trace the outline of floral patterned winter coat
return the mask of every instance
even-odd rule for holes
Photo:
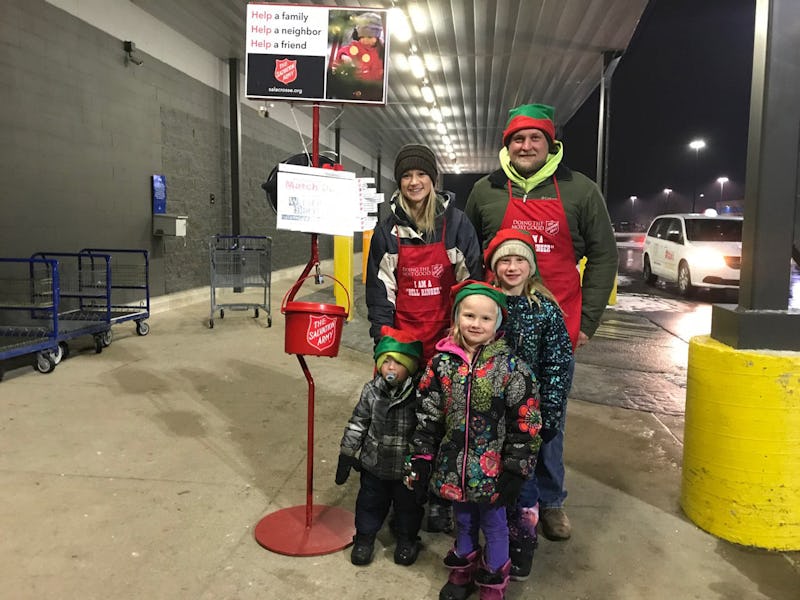
[[[450,337],[437,343],[437,353],[430,361],[419,383],[417,393],[417,427],[411,438],[411,455],[430,455],[434,457],[430,486],[432,493],[446,500],[489,503],[496,499],[496,481],[502,471],[509,470],[527,479],[532,476],[541,439],[538,433],[542,425],[537,385],[529,367],[511,353],[505,340],[499,339],[484,346],[477,352],[471,365],[466,354]]]

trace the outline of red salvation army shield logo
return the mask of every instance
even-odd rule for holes
[[[276,60],[274,73],[275,79],[284,84],[289,84],[297,79],[297,61],[288,59],[281,59]]]
[[[321,351],[331,347],[335,341],[336,333],[337,319],[325,315],[310,315],[307,333],[307,343]]]
[[[549,235],[554,235],[558,234],[559,230],[559,222],[557,221],[549,220],[545,222],[545,232]]]

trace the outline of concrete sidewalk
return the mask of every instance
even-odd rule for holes
[[[209,298],[152,315],[150,335],[138,338],[130,322],[114,326],[114,342],[97,356],[91,338],[71,345],[72,354],[47,376],[24,367],[7,372],[0,386],[0,579],[4,584],[0,597],[12,599],[184,599],[435,599],[447,576],[441,560],[451,543],[446,535],[422,533],[424,546],[417,563],[408,569],[392,563],[393,541],[386,529],[381,533],[374,563],[365,569],[350,565],[348,550],[303,559],[271,553],[254,541],[253,528],[266,513],[305,503],[306,479],[307,383],[295,357],[284,353],[284,318],[277,307],[292,278],[275,278],[272,291],[272,328],[249,312],[228,311],[208,329]],[[566,452],[569,514],[575,527],[572,539],[558,544],[541,540],[530,580],[509,585],[508,599],[756,599],[799,600],[800,564],[797,553],[773,553],[730,545],[696,528],[679,509],[682,418],[591,402],[592,371],[579,366],[581,399],[570,399]],[[354,509],[357,477],[340,487],[333,484],[339,437],[372,367],[362,290],[357,289],[354,319],[347,324],[338,358],[307,358],[315,384],[314,503]],[[330,292],[309,289],[313,298],[330,298]]]

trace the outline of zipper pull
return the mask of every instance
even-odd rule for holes
[[[527,193],[525,193],[523,197],[523,201],[524,203],[527,202]]]

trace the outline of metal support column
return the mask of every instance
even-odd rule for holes
[[[240,235],[240,184],[241,162],[241,112],[239,96],[239,59],[231,57],[228,61],[229,79],[229,109],[231,186],[231,234],[235,236]]]
[[[800,89],[795,82],[800,81],[800,31],[796,26],[800,21],[800,4],[795,0],[757,0],[751,97],[739,305],[714,305],[712,312],[711,337],[736,348],[787,350],[800,350],[800,314],[788,310],[790,266],[798,198],[798,149],[800,145]]]

